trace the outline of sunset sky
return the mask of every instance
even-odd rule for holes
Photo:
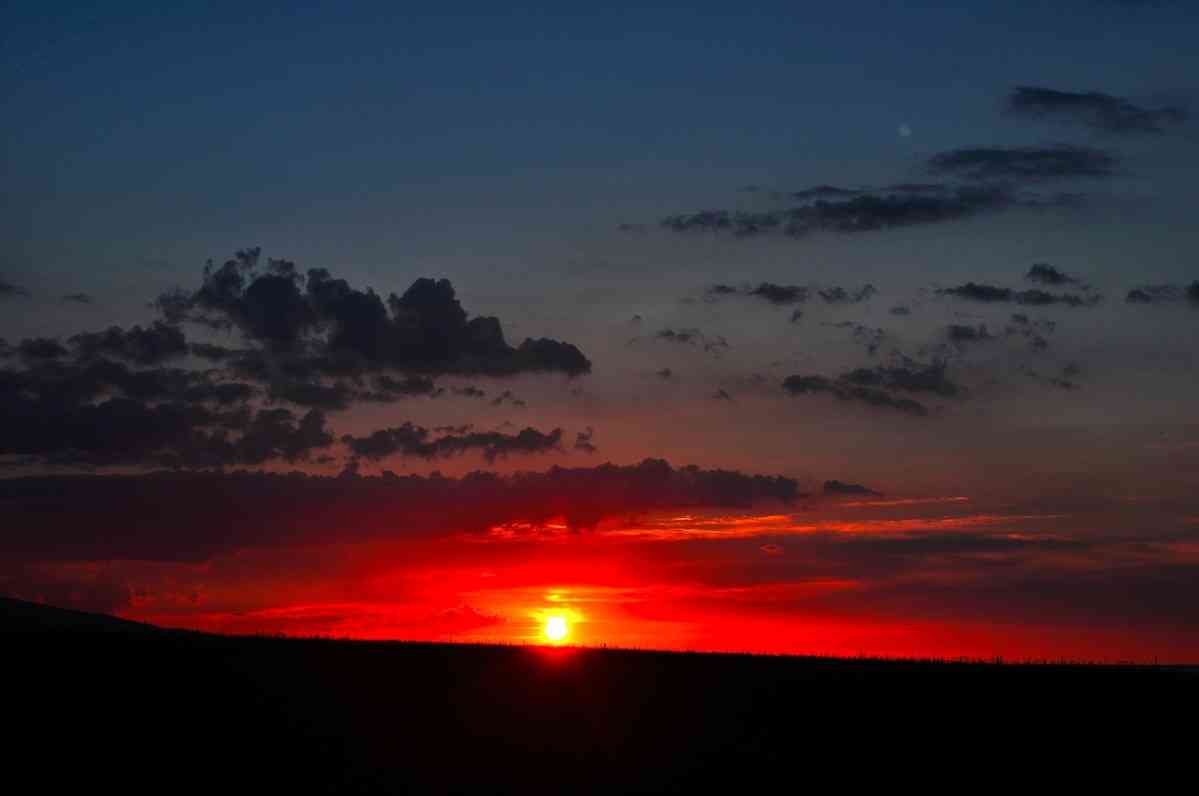
[[[890,656],[1199,660],[1199,233],[1195,223],[1197,6],[1187,0],[927,3],[445,4],[417,11],[402,3],[17,3],[0,10],[0,179],[0,593],[167,625],[224,632],[540,643],[549,616],[565,618],[571,642],[592,645]]]

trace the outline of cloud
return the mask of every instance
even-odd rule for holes
[[[346,435],[341,438],[354,455],[375,461],[394,456],[428,459],[458,455],[474,449],[478,449],[489,463],[512,454],[535,454],[561,450],[562,429],[558,428],[545,434],[529,426],[514,435],[500,432],[468,432],[460,434],[449,433],[439,437],[434,437],[428,429],[406,422],[402,426],[378,430],[369,435],[360,437]]]
[[[782,383],[783,389],[791,395],[830,394],[843,401],[863,403],[867,405],[894,410],[907,414],[918,416],[928,415],[928,409],[923,405],[913,400],[894,396],[884,390],[852,383],[842,380],[834,380],[818,375],[796,375],[788,376]]]
[[[848,321],[840,322],[825,322],[821,325],[837,328],[850,329],[855,342],[863,345],[870,356],[875,356],[887,336],[885,331],[881,328],[867,326],[858,322]]]
[[[867,284],[854,291],[848,291],[841,287],[836,286],[818,291],[820,296],[827,304],[856,304],[867,300],[877,292],[873,285]]]
[[[161,473],[137,476],[81,476],[35,477],[0,480],[0,501],[5,507],[7,533],[0,534],[0,558],[58,561],[100,560],[197,561],[243,549],[483,532],[512,523],[542,523],[560,519],[574,529],[592,529],[603,519],[659,509],[746,508],[763,501],[794,502],[800,495],[794,479],[691,467],[674,468],[663,460],[648,459],[637,465],[560,468],[507,476],[479,471],[460,478],[385,475],[347,478],[251,473]],[[45,511],[45,495],[55,495],[55,511]]]
[[[594,433],[594,429],[589,426],[583,431],[577,432],[573,448],[588,454],[595,454],[599,449],[593,444]]]
[[[21,341],[16,348],[16,352],[22,359],[28,363],[60,359],[68,356],[70,352],[58,340],[50,338],[29,338]]]
[[[27,297],[30,295],[27,290],[12,283],[0,277],[0,300],[18,297]]]
[[[190,352],[184,334],[179,328],[157,320],[152,326],[145,328],[136,325],[127,331],[118,326],[114,326],[103,332],[78,334],[70,338],[70,342],[80,357],[91,358],[106,356],[133,362],[140,365],[154,365],[173,358],[179,358]]]
[[[1027,280],[1053,286],[1059,286],[1067,284],[1079,284],[1079,280],[1062,272],[1050,265],[1043,263],[1038,263],[1031,266],[1025,276]]]
[[[483,316],[469,318],[449,280],[417,279],[402,295],[390,294],[385,300],[372,290],[357,290],[325,269],[312,269],[302,278],[293,262],[269,259],[265,268],[260,268],[261,250],[247,248],[218,267],[211,260],[205,268],[201,287],[192,292],[177,290],[161,295],[155,305],[168,323],[194,322],[212,328],[237,328],[247,340],[261,345],[260,358],[279,361],[279,367],[303,367],[322,372],[359,373],[389,369],[426,374],[464,374],[500,377],[532,372],[560,372],[572,377],[590,372],[590,362],[574,345],[556,340],[528,338],[515,348],[506,342],[498,318]]]
[[[1009,337],[1016,336],[1024,338],[1028,343],[1030,347],[1036,350],[1043,350],[1049,347],[1047,335],[1052,333],[1056,328],[1056,322],[1045,319],[1031,319],[1027,314],[1017,313],[1010,316],[1010,323],[1005,329],[1004,334]]]
[[[1185,287],[1167,284],[1143,285],[1130,289],[1126,295],[1126,302],[1150,305],[1159,305],[1177,302],[1185,300],[1194,306],[1199,307],[1199,281],[1196,281]]]
[[[910,362],[900,366],[877,366],[870,368],[858,368],[840,376],[842,381],[850,384],[911,392],[925,392],[947,397],[955,397],[961,394],[962,388],[947,377],[946,366],[943,362],[924,365]]]
[[[505,405],[510,405],[516,408],[526,408],[527,404],[524,400],[517,398],[510,390],[506,390],[490,401],[490,404],[497,407]]]
[[[945,329],[946,335],[950,342],[960,345],[969,343],[990,341],[996,338],[988,332],[984,324],[973,326],[958,324],[948,324]]]
[[[874,286],[869,284],[857,289],[848,290],[839,286],[832,286],[825,288],[814,288],[796,285],[784,285],[768,282],[760,282],[756,286],[750,285],[735,286],[726,284],[712,285],[705,290],[705,300],[710,302],[737,296],[761,299],[777,306],[800,304],[807,302],[813,295],[818,295],[826,304],[856,304],[867,300],[877,292]]]
[[[83,293],[73,293],[62,296],[62,301],[65,303],[90,304],[94,303],[94,299],[89,294]]]
[[[826,495],[847,496],[877,496],[881,497],[882,493],[868,488],[860,484],[848,483],[837,480],[829,480],[824,482],[822,491]]]
[[[1001,180],[1042,180],[1079,177],[1100,178],[1114,176],[1118,158],[1109,152],[1093,148],[1066,145],[1043,147],[986,147],[962,148],[936,154],[927,161],[929,172],[980,181]]]
[[[1189,117],[1182,107],[1166,106],[1158,108],[1144,108],[1124,99],[1101,92],[1071,92],[1031,86],[1018,86],[1010,93],[1006,101],[1006,110],[1013,114],[1027,117],[1056,119],[1077,123],[1101,131],[1118,134],[1159,134],[1165,132],[1167,128],[1181,124]]]
[[[944,295],[975,302],[988,303],[1013,303],[1034,306],[1061,305],[1072,307],[1084,307],[1093,306],[1101,301],[1101,297],[1097,295],[1082,296],[1075,294],[1054,294],[1038,289],[1032,289],[1019,291],[1009,288],[974,282],[968,282],[959,286],[935,290],[938,295]]]
[[[961,220],[982,213],[1019,205],[1039,206],[1058,201],[1018,197],[1003,188],[992,186],[930,186],[928,191],[892,190],[885,189],[836,200],[787,195],[791,199],[809,200],[789,207],[753,212],[743,211],[711,210],[667,216],[659,222],[661,227],[676,233],[708,232],[727,233],[739,239],[774,233],[797,239],[818,231],[856,233]]]
[[[655,339],[677,344],[702,347],[705,352],[712,353],[718,353],[729,348],[728,342],[721,336],[710,337],[699,330],[694,328],[676,329],[666,328],[659,331],[654,335]]]

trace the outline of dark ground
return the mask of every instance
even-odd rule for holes
[[[987,784],[1039,791],[1054,785],[1075,790],[1085,781],[1129,782],[1138,791],[1164,791],[1174,770],[1185,775],[1169,789],[1188,792],[1193,782],[1199,677],[1195,668],[961,664],[503,647],[222,637],[175,631],[0,599],[5,728],[15,730],[1,748],[3,782],[35,781],[36,793],[106,793],[202,791],[228,793],[386,792],[693,792],[705,787],[738,793],[857,789],[867,784],[974,791]]]

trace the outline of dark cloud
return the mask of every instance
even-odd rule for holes
[[[853,196],[862,194],[864,191],[860,189],[852,189],[824,184],[794,192],[781,194],[785,197],[798,200],[827,199]]]
[[[103,356],[126,360],[141,365],[155,365],[170,359],[185,356],[189,351],[184,333],[177,327],[157,320],[152,326],[145,328],[136,325],[127,331],[116,325],[103,332],[77,334],[69,340],[80,357],[93,358]]]
[[[983,147],[958,149],[936,154],[928,160],[927,167],[933,173],[951,175],[972,180],[1038,180],[1083,177],[1113,177],[1118,161],[1117,156],[1102,150],[1080,146],[1058,145],[1046,147]]]
[[[849,384],[902,391],[931,393],[944,397],[956,397],[962,393],[962,388],[948,378],[946,365],[940,362],[926,365],[910,362],[897,366],[877,366],[870,368],[859,368],[842,375],[841,380]]]
[[[460,388],[454,388],[453,393],[457,395],[472,398],[476,398],[481,399],[486,397],[486,391],[470,385]]]
[[[808,296],[807,288],[792,285],[787,286],[763,282],[756,287],[748,291],[747,295],[758,297],[777,305],[783,305],[804,302]]]
[[[355,392],[355,400],[369,400],[377,402],[388,403],[403,399],[422,396],[437,397],[443,394],[444,390],[436,386],[432,379],[424,376],[412,375],[396,378],[384,373],[375,375],[371,381],[372,390]]]
[[[837,285],[819,289],[796,285],[784,285],[768,282],[762,282],[754,286],[750,285],[736,286],[725,284],[712,285],[705,290],[705,300],[712,301],[730,297],[741,296],[761,299],[773,305],[782,306],[805,303],[815,293],[827,304],[855,304],[867,300],[877,292],[874,286],[867,284],[860,288],[848,290]]]
[[[857,290],[849,291],[844,288],[835,286],[830,288],[820,290],[818,295],[828,304],[856,304],[867,300],[877,292],[873,285],[867,284]]]
[[[928,415],[928,408],[913,400],[897,397],[881,389],[855,384],[842,379],[834,380],[818,375],[793,375],[786,378],[782,384],[783,389],[792,395],[829,394],[843,401],[863,403],[872,406],[895,410],[910,415],[923,416]]]
[[[1062,91],[1040,87],[1021,86],[1014,88],[1007,98],[1006,109],[1013,114],[1039,118],[1052,118],[1074,122],[1105,132],[1121,134],[1160,134],[1170,127],[1184,122],[1189,116],[1183,108],[1175,106],[1165,106],[1158,108],[1144,108],[1124,99],[1101,92],[1078,92]]]
[[[1073,307],[1093,306],[1102,299],[1097,295],[1055,294],[1037,289],[1019,291],[1004,287],[972,282],[968,282],[959,286],[935,290],[938,295],[944,295],[971,301],[986,303],[1013,303],[1034,306],[1059,305]]]
[[[554,429],[546,434],[529,426],[515,434],[470,431],[462,434],[446,434],[437,438],[428,429],[406,422],[402,426],[378,430],[367,436],[359,437],[347,434],[341,438],[354,455],[375,461],[393,456],[422,458],[426,460],[457,455],[477,449],[489,463],[512,454],[535,454],[561,450],[562,429]]]
[[[889,313],[896,316],[907,316],[911,314],[911,310],[908,306],[898,305],[890,308]]]
[[[594,434],[594,429],[589,426],[583,431],[577,432],[573,448],[588,454],[595,454],[599,449],[593,444]]]
[[[821,325],[837,328],[849,329],[855,342],[863,345],[870,356],[875,356],[887,336],[884,329],[876,327],[871,327],[854,321],[843,321],[841,322],[825,322]]]
[[[929,187],[928,191],[878,191],[835,200],[819,198],[789,207],[755,212],[715,210],[669,216],[660,221],[660,226],[673,232],[704,232],[727,233],[737,237],[749,237],[776,232],[796,239],[817,231],[854,233],[959,220],[983,213],[1017,205],[1040,205],[1058,201],[1019,197],[1000,187],[987,186]],[[948,158],[945,163],[954,168],[954,159]],[[812,198],[787,195],[792,200]]]
[[[132,397],[114,397],[94,403],[81,401],[79,393],[31,392],[29,379],[23,386],[15,378],[0,386],[0,455],[36,456],[51,464],[100,467],[114,465],[192,467],[221,467],[240,464],[258,465],[277,458],[295,462],[306,458],[312,450],[332,444],[333,438],[325,431],[323,414],[317,409],[298,419],[286,409],[216,411],[202,403],[244,399],[247,394],[229,395],[236,387],[208,385],[208,391],[181,374],[169,373],[148,377],[136,373],[127,375],[126,392],[183,391],[178,400],[156,403]],[[86,373],[65,386],[77,388],[93,378],[93,389],[102,389],[102,377]],[[187,388],[201,392],[192,396],[197,402],[184,401]]]
[[[984,324],[973,326],[958,324],[949,324],[945,330],[948,341],[959,345],[968,343],[989,341],[996,338],[988,332]]]
[[[1028,315],[1021,313],[1011,314],[1011,321],[1004,331],[1006,337],[1016,336],[1024,338],[1033,350],[1043,350],[1049,347],[1047,335],[1052,333],[1056,328],[1056,322],[1045,319],[1031,319]]]
[[[1031,266],[1025,276],[1027,280],[1053,286],[1059,286],[1067,284],[1079,284],[1079,280],[1060,271],[1051,265],[1043,263],[1038,263]]]
[[[58,340],[51,338],[29,338],[21,341],[16,348],[16,353],[25,361],[29,363],[35,363],[43,361],[60,359],[68,356],[70,352]]]
[[[825,495],[848,496],[868,496],[881,497],[882,493],[871,489],[859,484],[848,483],[837,480],[829,480],[824,482],[822,491]]]
[[[299,406],[319,408],[326,411],[336,411],[348,408],[354,395],[353,391],[344,383],[338,382],[328,385],[307,381],[284,381],[271,384],[268,392],[270,400],[290,402]],[[368,395],[367,400],[372,399]]]
[[[28,291],[0,277],[0,301],[7,298],[26,297],[30,295]]]
[[[796,482],[789,478],[692,467],[673,468],[666,461],[649,459],[637,465],[564,468],[508,476],[479,472],[459,478],[384,475],[350,478],[255,474],[169,474],[27,478],[0,480],[0,503],[5,507],[6,533],[0,535],[0,559],[200,561],[239,549],[355,541],[437,534],[478,533],[510,523],[541,523],[561,519],[574,529],[590,529],[603,519],[653,510],[748,507],[762,501],[792,502],[800,496]],[[53,499],[55,511],[46,511],[47,498]]]
[[[62,301],[66,303],[91,304],[95,302],[89,294],[83,293],[73,293],[62,296]]]
[[[1185,300],[1194,306],[1199,306],[1199,281],[1196,281],[1185,287],[1167,284],[1149,285],[1143,285],[1129,290],[1126,296],[1126,302],[1153,305],[1166,304]]]
[[[680,329],[665,328],[654,334],[656,339],[678,344],[702,347],[705,352],[718,353],[730,347],[728,343],[723,336],[709,337],[699,330],[694,328]]]
[[[542,371],[561,372],[573,377],[590,371],[590,361],[573,345],[556,340],[528,338],[515,348],[506,342],[498,318],[482,316],[469,318],[448,280],[418,279],[401,295],[390,294],[385,300],[372,290],[358,290],[323,269],[312,269],[302,278],[292,262],[271,259],[260,269],[260,249],[242,250],[219,267],[209,261],[200,288],[194,292],[176,291],[162,295],[155,305],[169,323],[196,322],[212,328],[238,328],[247,340],[261,344],[266,358],[308,362],[309,369],[322,371],[365,372],[389,369],[430,374],[467,374],[503,376]]]
[[[731,402],[734,400],[731,394],[724,389],[718,389],[711,397],[716,400]]]
[[[662,379],[667,381],[671,380],[675,376],[671,368],[663,368],[655,372],[655,375]]]
[[[497,406],[509,405],[518,408],[527,408],[527,403],[523,400],[518,398],[509,390],[505,390],[490,402],[491,406]]]

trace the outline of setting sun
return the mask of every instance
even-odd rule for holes
[[[543,631],[546,638],[553,643],[559,643],[565,640],[569,632],[569,627],[566,618],[561,615],[551,615],[546,620]]]

